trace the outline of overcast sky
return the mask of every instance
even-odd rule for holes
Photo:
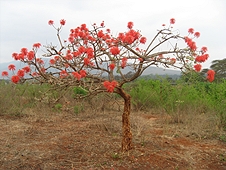
[[[66,24],[62,31],[63,38],[67,40],[70,28],[75,28],[85,22],[89,26],[94,23],[100,23],[104,21],[107,28],[110,28],[115,35],[119,32],[125,32],[127,29],[127,21],[134,21],[134,28],[141,30],[142,35],[146,36],[150,42],[157,30],[161,27],[163,23],[168,24],[170,18],[176,18],[176,23],[174,28],[179,29],[182,35],[187,35],[188,28],[193,28],[201,33],[200,38],[196,40],[198,48],[204,46],[208,47],[210,58],[203,66],[208,68],[213,60],[226,58],[226,0],[37,0],[0,0],[0,63],[8,62],[12,61],[11,53],[15,52],[19,52],[22,47],[30,49],[34,43],[39,42],[43,45],[56,42],[56,31],[47,23],[50,19],[55,21],[57,26],[61,19],[66,19]]]

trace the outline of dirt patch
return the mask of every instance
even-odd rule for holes
[[[134,149],[126,153],[120,153],[121,141],[121,118],[120,113],[112,113],[98,114],[90,116],[86,115],[74,115],[63,113],[48,115],[29,115],[19,118],[4,116],[0,116],[0,133],[1,137],[0,144],[0,169],[13,169],[17,170],[32,169],[36,170],[71,169],[112,169],[116,170],[161,169],[198,169],[196,170],[205,169],[220,170],[226,169],[226,144],[218,140],[204,140],[200,141],[186,137],[169,136],[164,133],[164,128],[161,123],[162,116],[146,114],[133,114],[131,118],[132,126],[134,137]]]

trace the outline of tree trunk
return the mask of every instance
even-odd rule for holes
[[[122,151],[127,151],[131,149],[132,149],[132,136],[130,124],[130,119],[131,103],[131,96],[128,94],[122,89],[119,90],[120,93],[119,93],[122,98],[123,96],[124,102],[124,109],[122,117],[122,137],[123,135],[122,144]]]

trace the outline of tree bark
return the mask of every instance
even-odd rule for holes
[[[132,136],[130,123],[130,119],[131,103],[131,96],[128,94],[122,89],[119,90],[120,93],[119,93],[124,100],[124,110],[122,116],[122,151],[130,151],[128,150],[132,149]]]

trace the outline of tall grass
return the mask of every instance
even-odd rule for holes
[[[132,97],[132,101],[134,108],[138,110],[140,109],[147,110],[151,108],[156,109],[164,109],[164,111],[175,118],[175,122],[183,122],[183,115],[189,115],[209,114],[213,116],[217,116],[220,120],[220,125],[226,130],[226,81],[219,83],[198,82],[190,84],[179,81],[175,84],[173,84],[165,79],[161,80],[148,80],[140,79],[130,85],[130,93]]]

